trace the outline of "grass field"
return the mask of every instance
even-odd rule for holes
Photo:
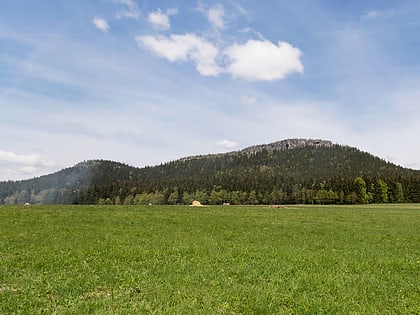
[[[293,314],[420,314],[420,205],[405,205],[332,206],[293,206],[283,209],[271,209],[267,207],[243,206],[208,207],[166,206],[0,206],[0,314]]]

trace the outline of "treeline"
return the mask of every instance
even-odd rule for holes
[[[205,204],[334,204],[420,202],[420,172],[400,167],[354,148],[336,145],[332,147],[306,147],[272,152],[262,151],[254,153],[235,152],[223,154],[193,157],[170,162],[154,167],[136,168],[120,163],[99,160],[83,162],[71,168],[46,176],[27,181],[0,183],[0,203],[7,203],[85,204],[190,204],[195,199]]]
[[[138,204],[191,204],[193,200],[197,200],[204,204],[214,205],[228,203],[233,205],[250,204],[346,204],[420,202],[420,180],[386,181],[379,179],[357,177],[353,180],[333,179],[318,183],[314,183],[309,186],[296,183],[292,185],[285,183],[281,185],[272,186],[269,190],[265,189],[259,190],[252,189],[247,191],[241,190],[229,190],[217,185],[210,190],[181,190],[178,186],[152,191],[139,191],[137,187],[120,187],[117,192],[111,187],[94,186],[87,190],[79,193],[76,199],[70,201],[86,204],[96,203],[101,204],[123,204],[127,205]]]
[[[10,204],[16,204],[28,202],[32,203],[55,204],[104,204],[127,205],[160,204],[191,204],[193,200],[197,200],[204,204],[214,205],[228,203],[233,205],[258,204],[352,204],[420,202],[420,178],[401,178],[386,181],[381,179],[358,177],[352,180],[348,179],[336,178],[316,183],[297,183],[291,184],[287,182],[273,186],[268,189],[234,190],[229,190],[222,186],[218,185],[209,190],[204,189],[192,190],[181,189],[177,186],[144,192],[130,182],[117,184],[93,185],[86,189],[50,189],[44,190],[37,194],[32,191],[23,190],[5,198],[3,203]]]

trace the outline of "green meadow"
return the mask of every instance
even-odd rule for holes
[[[356,206],[292,206],[276,209],[263,206],[220,206],[198,207],[176,206],[0,206],[0,314],[309,314],[420,314],[420,204],[384,204]]]

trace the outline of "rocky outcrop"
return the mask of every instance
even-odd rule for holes
[[[181,161],[185,161],[185,162],[198,159],[206,158],[221,157],[225,155],[250,154],[255,154],[264,150],[271,153],[277,151],[289,150],[292,149],[310,146],[315,147],[333,147],[334,145],[331,141],[318,139],[300,139],[296,138],[294,139],[288,139],[266,144],[251,146],[238,151],[233,151],[225,153],[221,153],[213,154],[192,156],[186,157],[179,159]]]
[[[268,152],[287,150],[298,148],[311,146],[312,147],[332,147],[333,145],[332,141],[317,139],[287,139],[285,140],[279,141],[268,144],[257,145],[246,148],[240,151],[240,152],[252,154],[260,152],[264,150]]]

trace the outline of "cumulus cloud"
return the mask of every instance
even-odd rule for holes
[[[140,12],[138,9],[137,4],[133,1],[135,0],[115,0],[116,2],[122,6],[122,8],[117,14],[117,18],[128,18],[139,19],[140,17]]]
[[[229,149],[229,150],[237,148],[239,145],[238,143],[233,141],[227,140],[221,140],[217,142],[216,141],[216,146],[225,149]]]
[[[289,74],[296,72],[303,73],[303,66],[300,60],[301,52],[298,48],[294,47],[288,43],[279,41],[278,46],[266,40],[250,40],[243,44],[235,44],[227,48],[225,52],[229,59],[230,63],[227,67],[227,71],[237,78],[243,78],[250,81],[257,80],[263,80],[270,81],[284,78]]]
[[[157,28],[166,30],[170,28],[170,25],[169,16],[177,14],[177,10],[172,8],[173,9],[169,9],[164,13],[162,13],[160,9],[156,10],[158,11],[150,12],[148,16],[148,20],[153,26]]]
[[[279,79],[283,79],[288,75],[295,72],[303,73],[303,66],[300,59],[302,51],[286,42],[280,42],[276,45],[266,40],[250,40],[243,44],[233,44],[221,52],[219,48],[207,40],[191,33],[182,35],[177,35],[173,34],[168,37],[162,36],[154,36],[148,35],[135,37],[139,46],[150,51],[155,54],[172,62],[178,61],[191,62],[195,63],[197,71],[204,76],[215,76],[223,72],[229,73],[235,78],[241,78],[252,81],[262,80],[271,81]],[[226,57],[226,64],[224,68],[216,62],[221,57]]]
[[[219,52],[218,48],[206,40],[194,34],[177,35],[173,34],[168,37],[162,36],[153,36],[149,35],[136,37],[136,42],[142,47],[161,57],[165,58],[171,62],[180,61],[190,61],[195,63],[197,71],[204,76],[213,76],[217,75],[221,72],[221,68],[217,65],[216,60]]]
[[[228,73],[234,78],[239,78],[251,81],[270,81],[283,79],[288,75],[296,72],[302,73],[304,68],[300,58],[302,54],[300,49],[280,40],[277,44],[264,39],[263,35],[250,28],[245,28],[239,31],[246,35],[250,34],[258,39],[249,40],[245,43],[227,42],[221,36],[220,31],[225,28],[225,12],[222,4],[215,4],[211,7],[199,1],[196,9],[205,15],[213,27],[213,32],[204,33],[204,37],[195,33],[173,34],[166,36],[142,35],[135,38],[140,47],[172,62],[180,61],[193,63],[199,73],[205,76],[216,76],[222,73]],[[171,28],[169,16],[177,13],[177,9],[169,9],[164,12],[159,9],[148,14],[147,20],[156,28],[166,30]],[[130,0],[117,0],[121,2]]]
[[[95,17],[92,21],[92,22],[97,28],[105,33],[107,33],[109,31],[110,27],[107,21],[104,19],[97,17]]]

